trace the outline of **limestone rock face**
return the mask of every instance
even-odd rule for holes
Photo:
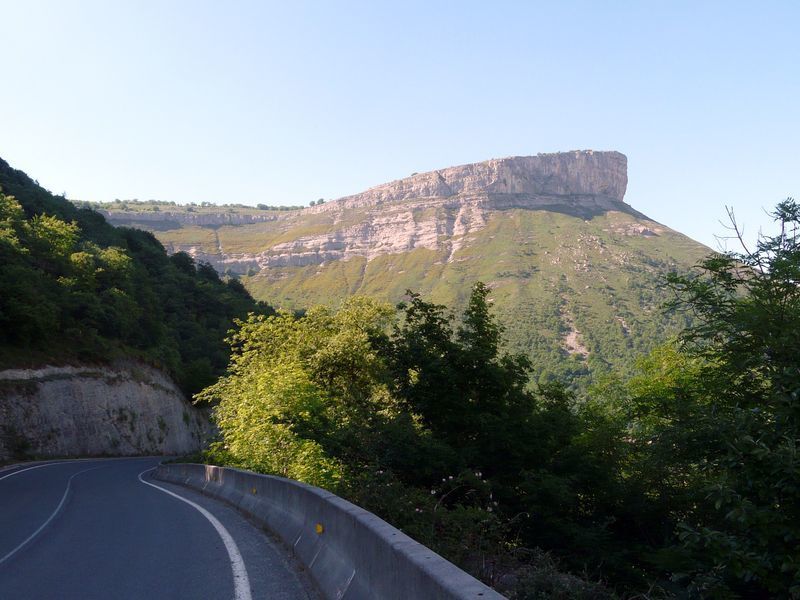
[[[255,241],[251,252],[228,247],[220,236],[216,237],[216,249],[176,240],[166,233],[160,236],[170,252],[184,251],[224,272],[243,274],[274,268],[302,267],[358,257],[370,260],[382,255],[404,253],[419,248],[447,251],[448,260],[468,241],[469,235],[485,226],[490,212],[513,209],[552,210],[586,217],[609,210],[635,212],[623,201],[627,184],[627,158],[619,152],[576,151],[572,152],[497,159],[424,173],[374,187],[362,193],[301,210],[263,215],[257,227],[264,227],[263,243]],[[252,224],[258,215],[238,215],[244,221],[235,223],[236,215],[222,214],[217,221],[207,214],[193,224],[221,227]],[[177,214],[147,213],[147,219],[175,220],[196,219],[191,213]],[[123,224],[127,213],[113,212],[109,218],[116,224]],[[140,220],[144,213],[130,213]]]
[[[453,167],[421,174],[374,187],[362,193],[344,198],[333,204],[319,206],[312,210],[322,211],[400,201],[412,198],[448,198],[456,196],[489,195],[520,195],[546,197],[600,196],[613,201],[622,201],[627,187],[627,158],[619,152],[576,151],[565,153],[541,154],[534,156],[504,158]]]
[[[349,296],[363,295],[394,303],[404,300],[409,289],[460,314],[476,280],[492,289],[490,300],[499,323],[504,326],[509,350],[529,355],[540,373],[550,373],[562,380],[588,384],[596,372],[632,373],[634,356],[645,353],[677,331],[681,322],[658,308],[670,297],[662,284],[664,273],[689,271],[710,249],[643,215],[626,203],[627,157],[617,152],[580,151],[496,159],[417,174],[319,205],[298,210],[270,211],[235,207],[191,207],[221,215],[227,220],[191,227],[156,221],[134,225],[151,231],[170,252],[184,251],[213,265],[221,274],[242,275],[241,281],[255,297],[277,307],[298,311],[316,305],[336,306]],[[230,212],[263,216],[264,221],[234,224],[224,215]],[[284,203],[295,199],[264,198],[264,203]],[[162,205],[160,214],[182,208]]]
[[[225,212],[205,213],[196,213],[183,210],[161,210],[157,212],[129,212],[114,210],[99,209],[98,212],[114,225],[127,226],[134,224],[149,224],[162,225],[169,222],[179,225],[211,226],[234,225],[245,225],[264,222],[275,221],[278,217],[271,214],[260,215],[256,214],[245,214]]]
[[[209,424],[199,411],[188,402],[172,380],[159,371],[143,364],[128,362],[106,367],[51,366],[37,369],[0,370],[0,460],[31,456],[40,457],[153,455],[184,454],[199,450],[208,434]]]

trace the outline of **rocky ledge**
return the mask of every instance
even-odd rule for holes
[[[627,185],[627,158],[622,153],[586,150],[496,159],[418,174],[371,188],[364,192],[298,211],[285,212],[273,217],[272,231],[282,231],[282,240],[248,253],[229,251],[220,241],[216,253],[206,252],[191,241],[169,242],[170,251],[186,251],[199,260],[208,261],[220,271],[244,274],[272,268],[299,267],[359,257],[369,260],[381,255],[403,253],[419,248],[446,251],[446,261],[452,261],[456,252],[470,241],[469,234],[485,227],[491,213],[510,209],[553,210],[586,219],[612,209],[636,213],[623,201]],[[215,225],[236,225],[226,216]]]
[[[320,212],[352,207],[360,207],[415,198],[450,198],[456,196],[486,195],[490,197],[508,196],[546,197],[552,199],[559,197],[600,197],[613,201],[622,202],[627,188],[627,157],[618,151],[577,151],[502,158],[422,173],[371,188],[362,193],[346,197],[332,203],[315,207],[309,210]]]
[[[176,228],[182,226],[190,226],[213,227],[227,225],[246,225],[265,222],[276,221],[278,216],[271,214],[243,214],[232,212],[197,213],[184,210],[161,210],[157,212],[127,211],[99,209],[98,212],[114,225],[128,226],[145,225],[152,225],[156,228],[163,229],[163,225],[171,225]]]

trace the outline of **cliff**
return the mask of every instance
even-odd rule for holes
[[[244,274],[276,268],[318,265],[332,261],[364,258],[369,261],[381,256],[423,249],[447,252],[447,262],[468,241],[468,236],[485,227],[490,214],[513,209],[550,210],[587,218],[612,210],[638,214],[623,201],[627,184],[627,158],[619,152],[576,151],[572,152],[497,159],[424,173],[374,187],[362,193],[298,211],[264,215],[257,227],[264,235],[255,237],[253,228],[238,228],[250,239],[258,239],[250,251],[242,251],[241,244],[227,242],[237,236],[216,235],[204,244],[198,244],[181,236],[159,235],[170,252],[186,251],[198,260],[209,262],[222,272]],[[160,224],[149,225],[160,213],[136,215],[116,212],[109,216],[116,223],[128,217],[155,231],[164,231],[169,221],[191,224],[201,223],[191,214],[161,213]],[[206,225],[236,229],[236,225],[253,225],[253,215],[224,215],[215,221],[212,214],[203,216]]]
[[[0,461],[30,457],[92,456],[98,455],[183,454],[198,450],[207,434],[208,424],[199,411],[189,404],[172,380],[156,369],[137,363],[122,363],[107,367],[50,366],[38,369],[0,370]]]
[[[138,224],[145,225],[154,225],[161,229],[167,224],[174,226],[186,226],[214,227],[226,225],[238,226],[273,221],[279,218],[273,214],[244,214],[233,212],[190,212],[184,209],[180,210],[159,210],[158,212],[128,211],[97,209],[111,224],[119,226],[130,226]]]
[[[402,201],[412,198],[451,198],[457,196],[485,195],[489,197],[516,195],[546,198],[550,204],[562,197],[570,204],[573,197],[600,197],[606,200],[622,202],[627,186],[627,158],[619,152],[596,152],[590,150],[561,153],[539,154],[535,156],[511,157],[452,167],[420,174],[374,187],[362,193],[343,198],[332,204],[318,206],[310,210],[324,211]]]
[[[388,204],[417,200],[416,208],[435,206],[454,208],[466,205],[474,205],[484,210],[516,208],[560,208],[567,211],[586,213],[615,209],[629,210],[623,202],[627,184],[627,158],[619,152],[596,152],[588,150],[496,159],[427,172],[374,187],[364,192],[342,198],[325,204],[294,211],[265,211],[261,213],[238,212],[234,210],[209,212],[196,212],[183,209],[163,209],[157,212],[125,211],[103,208],[98,211],[114,224],[139,226],[155,230],[167,230],[184,226],[215,227],[249,225],[274,222],[279,227],[316,214],[337,213],[350,209],[386,209]],[[294,263],[281,259],[278,264],[307,264],[304,260]],[[183,249],[199,254],[189,246]],[[233,267],[242,261],[232,260]],[[336,254],[325,259],[343,257]]]
[[[669,297],[661,282],[666,272],[687,270],[709,252],[707,248],[646,217],[626,203],[627,158],[619,152],[581,151],[497,159],[417,174],[320,205],[293,211],[264,211],[264,222],[234,223],[226,216],[206,226],[171,225],[167,220],[134,224],[152,231],[170,252],[184,251],[215,266],[222,273],[242,276],[241,281],[255,297],[284,308],[301,309],[317,304],[333,305],[357,293],[396,302],[410,289],[435,302],[460,310],[475,280],[491,286],[493,306],[512,350],[527,353],[539,371],[568,381],[590,380],[592,372],[630,369],[634,354],[647,351],[676,331],[680,324],[658,308]],[[231,207],[244,217],[255,210]],[[201,207],[208,212],[225,212],[217,208]]]

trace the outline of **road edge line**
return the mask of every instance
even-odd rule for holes
[[[0,559],[0,565],[1,565],[25,547],[31,541],[58,515],[66,501],[70,490],[72,481],[76,476],[89,471],[101,468],[101,466],[97,466],[74,473],[68,480],[66,488],[61,500],[56,508],[47,520],[34,532],[14,549]],[[11,474],[13,475],[23,471],[19,471]],[[43,466],[50,466],[48,465],[40,465]],[[9,475],[5,477],[11,477]]]
[[[45,467],[52,466],[59,464],[72,464],[73,461],[57,462],[41,464],[21,469],[0,477],[0,481],[18,474],[31,470]]]
[[[147,481],[142,478],[144,474],[156,469],[156,466],[139,473],[138,478],[141,483],[152,487],[188,504],[200,512],[212,525],[220,536],[227,550],[231,564],[234,582],[235,600],[252,600],[252,596],[249,579],[244,561],[234,539],[218,519],[206,509],[192,501],[160,486]]]

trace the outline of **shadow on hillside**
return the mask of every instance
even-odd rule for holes
[[[182,228],[183,224],[176,220],[152,221],[138,220],[134,218],[129,219],[125,218],[118,218],[113,214],[106,220],[113,225],[120,227],[129,227],[152,231],[168,231]]]
[[[610,211],[616,211],[628,214],[638,219],[651,219],[624,202],[606,197],[582,196],[568,197],[554,197],[549,201],[541,197],[522,195],[498,195],[489,196],[492,203],[492,208],[496,210],[524,209],[529,210],[554,212],[586,220],[590,220],[596,217],[601,216]]]

